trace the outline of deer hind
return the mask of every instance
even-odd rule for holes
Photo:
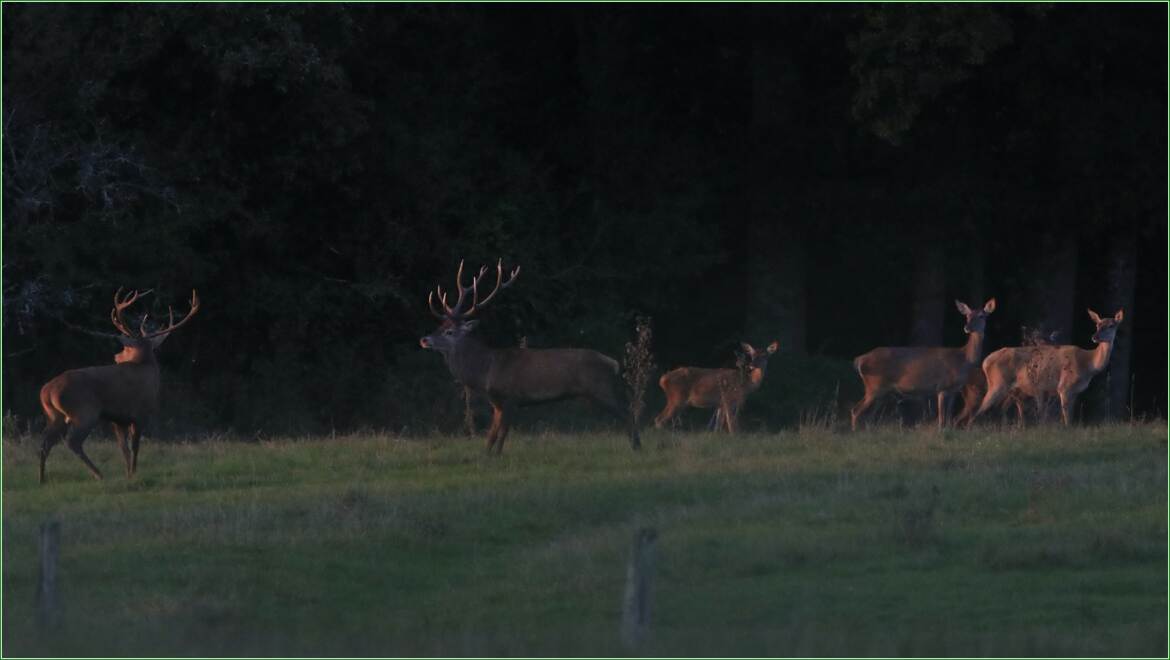
[[[660,378],[659,384],[666,395],[666,406],[655,420],[655,426],[660,429],[687,406],[705,409],[715,409],[712,425],[713,430],[723,423],[729,433],[735,433],[737,415],[747,396],[759,388],[764,377],[768,359],[778,348],[778,343],[774,341],[765,349],[757,349],[747,343],[742,343],[745,361],[744,369],[710,369],[691,367],[682,367],[669,371]]]
[[[851,411],[851,424],[854,431],[869,409],[891,393],[913,397],[936,396],[938,404],[938,425],[940,429],[946,425],[950,406],[956,393],[966,385],[970,370],[977,369],[981,357],[987,317],[996,309],[996,301],[991,297],[982,308],[974,309],[956,299],[956,308],[965,317],[964,332],[968,334],[968,341],[963,347],[880,347],[856,358],[854,365],[863,382],[866,394]]]
[[[147,331],[148,316],[144,316],[135,335],[123,317],[123,312],[147,292],[134,291],[123,297],[121,288],[115,296],[110,320],[120,334],[91,333],[118,339],[122,344],[122,351],[114,356],[115,364],[69,370],[48,381],[40,390],[40,400],[47,422],[40,453],[38,478],[41,484],[46,480],[45,464],[51,448],[65,436],[67,445],[80,459],[96,479],[102,479],[101,473],[83,450],[83,441],[100,421],[110,422],[124,459],[128,478],[136,472],[140,440],[143,428],[158,410],[159,369],[154,352],[172,332],[186,324],[199,310],[200,303],[196,292],[192,291],[190,311],[176,324],[173,308],[169,310],[169,325],[159,330]]]
[[[501,453],[510,427],[509,416],[515,407],[570,398],[582,398],[591,400],[627,423],[632,448],[640,449],[639,434],[624,399],[617,361],[596,351],[580,349],[491,348],[482,343],[473,333],[478,321],[470,319],[502,290],[511,286],[520,272],[518,265],[504,281],[502,262],[497,263],[495,287],[484,299],[479,299],[479,287],[489,268],[481,267],[468,286],[463,285],[463,264],[461,260],[456,276],[457,298],[453,306],[447,303],[447,293],[439,286],[427,296],[430,312],[442,321],[434,332],[420,339],[420,347],[442,353],[452,375],[464,385],[484,394],[493,407],[493,421],[486,439],[486,450]]]
[[[1067,426],[1071,423],[1072,410],[1077,398],[1088,386],[1095,375],[1107,368],[1117,330],[1124,317],[1123,310],[1119,310],[1113,317],[1102,317],[1089,308],[1088,313],[1096,328],[1091,340],[1098,345],[1091,351],[1070,345],[1057,346],[1047,345],[1003,348],[988,355],[982,365],[988,389],[975,416],[977,418],[1011,392],[1036,399],[1042,407],[1047,397],[1055,395],[1060,399],[1062,423]]]
[[[969,427],[973,424],[976,413],[988,389],[986,377],[980,364],[980,368],[972,368],[968,374],[968,380],[962,391],[963,409],[954,421],[955,425]],[[1039,328],[1031,328],[1021,325],[1021,346],[1037,346],[1054,345],[1059,335],[1059,331],[1045,331]],[[1027,397],[1018,390],[1012,390],[1001,400],[1001,408],[1005,413],[1009,406],[1014,406],[1017,416],[1017,422],[1022,426],[1025,421],[1025,405]],[[1046,400],[1041,397],[1036,399],[1038,417],[1042,422],[1046,413]]]

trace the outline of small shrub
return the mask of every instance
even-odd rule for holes
[[[630,413],[635,424],[639,423],[645,407],[645,396],[647,388],[655,370],[651,348],[652,335],[651,318],[644,316],[637,316],[635,322],[635,336],[634,341],[626,343],[623,370],[623,377],[627,385]]]

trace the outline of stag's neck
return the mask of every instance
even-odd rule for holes
[[[474,337],[466,337],[455,349],[445,356],[450,371],[457,380],[464,385],[480,391],[486,391],[487,377],[494,355],[497,351],[487,346]]]
[[[983,332],[971,332],[963,349],[965,362],[969,365],[974,365],[979,364],[982,358]]]
[[[1088,352],[1090,356],[1089,366],[1094,374],[1102,372],[1107,368],[1111,355],[1113,345],[1113,341],[1102,341],[1097,344],[1096,348]]]

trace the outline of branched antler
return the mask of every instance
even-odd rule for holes
[[[499,290],[510,286],[520,272],[519,265],[512,270],[507,281],[503,280],[502,260],[498,260],[497,267],[497,278],[495,286],[489,295],[482,300],[479,299],[478,287],[483,278],[488,272],[488,266],[481,266],[478,272],[472,279],[470,286],[463,286],[462,277],[465,260],[461,260],[457,271],[456,282],[458,296],[453,307],[447,303],[447,292],[443,290],[442,286],[436,286],[435,290],[428,294],[428,306],[432,314],[441,319],[451,319],[472,316],[495,296]],[[442,312],[435,305],[436,299],[442,308]],[[468,292],[472,294],[469,302],[467,296]]]
[[[135,336],[126,323],[122,315],[123,311],[132,305],[139,298],[152,292],[152,290],[148,290],[140,293],[136,290],[128,294],[123,298],[121,295],[124,288],[120,287],[114,296],[114,306],[111,311],[111,323],[124,335],[130,337]]]

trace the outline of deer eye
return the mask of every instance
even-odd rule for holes
[[[450,328],[447,329],[442,333],[446,336],[453,336],[455,333],[454,329]]]

